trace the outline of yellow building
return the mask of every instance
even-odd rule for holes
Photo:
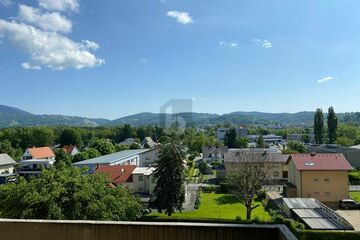
[[[318,154],[313,153],[309,154],[291,154],[286,163],[288,167],[288,182],[292,184],[293,188],[286,188],[288,197],[315,198],[322,202],[329,203],[338,203],[339,200],[349,197],[348,175],[348,171],[353,169],[342,154]],[[297,196],[292,196],[291,192],[292,192]]]

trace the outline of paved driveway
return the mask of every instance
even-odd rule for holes
[[[336,213],[337,213],[344,218],[354,227],[355,231],[360,231],[360,210],[337,210]]]

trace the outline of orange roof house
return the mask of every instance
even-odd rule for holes
[[[55,158],[55,154],[54,153],[50,147],[34,147],[32,148],[28,148],[25,153],[24,155],[26,155],[32,158],[26,158],[29,159],[48,159]]]

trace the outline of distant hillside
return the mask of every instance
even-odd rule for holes
[[[145,112],[124,117],[112,121],[104,119],[98,119],[59,115],[37,115],[12,107],[0,105],[0,128],[20,126],[54,126],[58,125],[79,126],[102,126],[107,125],[111,126],[127,124],[134,126],[153,125],[159,125],[167,118],[174,119],[176,116],[180,119],[184,119],[186,123],[190,123],[202,126],[210,124],[223,124],[227,123],[239,125],[249,125],[254,124],[261,125],[280,124],[285,125],[308,126],[312,126],[314,112],[307,111],[295,113],[275,113],[253,112],[243,112],[239,111],[221,115],[205,113],[179,113],[174,115],[168,114],[153,113]],[[353,113],[338,113],[337,115],[340,122],[360,124],[360,112]],[[324,117],[326,120],[326,113]]]
[[[162,119],[169,118],[177,116],[182,118],[187,122],[204,123],[202,124],[208,123],[214,119],[218,118],[220,116],[216,114],[200,113],[179,113],[172,116],[169,114],[152,113],[144,112],[145,113],[141,113],[133,115],[128,116],[114,120],[108,123],[108,125],[117,125],[128,124],[133,126],[150,125],[156,125],[161,124]]]
[[[52,126],[57,125],[82,126],[98,126],[103,125],[109,122],[109,120],[103,119],[96,119],[80,117],[69,116],[57,115],[37,115],[12,107],[0,105],[0,128],[22,126],[43,126],[48,125]]]

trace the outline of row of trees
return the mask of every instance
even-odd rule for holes
[[[337,139],[337,135],[338,121],[336,114],[333,107],[329,107],[328,111],[327,120],[327,139],[325,136],[324,120],[324,116],[322,110],[318,108],[315,113],[314,116],[314,129],[315,141],[318,145],[324,143],[324,140],[328,140],[326,142],[331,144],[335,143]]]

